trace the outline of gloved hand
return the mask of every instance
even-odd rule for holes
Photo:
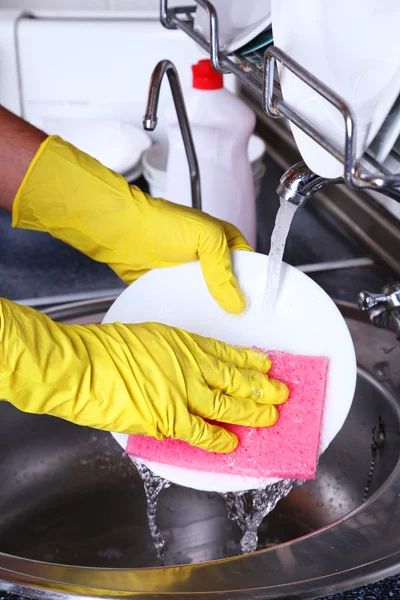
[[[28,170],[14,201],[13,210],[13,226],[30,229],[45,231],[71,245],[97,261],[107,263],[128,285],[150,269],[174,265],[199,259],[210,292],[225,310],[232,313],[241,313],[245,307],[245,300],[231,269],[230,250],[237,249],[252,250],[245,239],[235,227],[201,212],[146,195],[134,186],[130,186],[123,177],[111,171],[92,158],[56,136],[50,136],[40,147]]]
[[[237,446],[237,438],[223,428],[207,423],[204,419],[259,427],[275,424],[279,413],[273,405],[285,402],[288,396],[287,386],[266,376],[271,363],[265,355],[257,351],[238,348],[161,324],[149,323],[131,325],[115,324],[85,326],[58,324],[45,315],[7,300],[0,299],[0,398],[7,400],[23,411],[40,414],[45,413],[66,419],[77,424],[121,433],[150,435],[160,439],[168,436],[181,439],[210,451],[230,452]]]

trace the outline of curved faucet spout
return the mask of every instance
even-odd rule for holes
[[[153,72],[151,77],[146,111],[143,120],[143,126],[145,130],[152,131],[156,128],[158,120],[158,107],[161,85],[165,74],[167,74],[177,115],[179,125],[188,162],[191,182],[192,206],[200,210],[202,209],[201,197],[200,176],[197,158],[181,86],[176,67],[171,61],[163,60],[158,63]]]

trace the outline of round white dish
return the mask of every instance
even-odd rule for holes
[[[356,144],[356,157],[360,157],[373,139],[384,121],[400,92],[400,37],[397,29],[400,19],[400,2],[396,0],[334,0],[307,0],[307,6],[297,0],[272,0],[272,11],[274,44],[289,55],[343,98],[353,110],[357,123]],[[344,119],[337,109],[287,69],[279,66],[280,82],[284,99],[290,106],[294,108],[340,149],[344,148]],[[292,130],[303,159],[311,170],[323,177],[334,178],[343,176],[343,165],[296,127],[292,125]]]
[[[332,300],[313,280],[293,267],[283,263],[280,285],[273,318],[268,318],[262,307],[266,281],[267,255],[235,250],[232,254],[234,272],[248,300],[248,307],[245,313],[239,316],[229,315],[219,306],[209,293],[204,280],[199,261],[174,267],[152,270],[128,287],[114,303],[102,322],[109,323],[118,321],[123,323],[160,322],[172,326],[176,326],[197,334],[213,337],[234,345],[255,346],[269,350],[277,350],[306,355],[324,355],[330,360],[319,450],[321,455],[342,427],[351,406],[356,382],[356,363],[354,347],[348,328],[341,314]],[[261,487],[273,482],[277,479],[262,480],[222,474],[204,473],[146,461],[142,461],[155,473],[177,484],[197,489],[222,492],[243,490]],[[113,434],[116,440],[126,449],[128,435]]]
[[[213,4],[218,13],[220,49],[224,52],[229,53],[233,52],[249,42],[270,25],[272,20],[271,13],[271,0],[253,0],[244,6],[243,0],[213,0]],[[208,41],[210,38],[209,18],[207,12],[198,4],[195,17],[194,26]]]

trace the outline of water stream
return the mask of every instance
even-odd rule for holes
[[[157,511],[157,507],[159,496],[162,490],[170,487],[171,482],[161,477],[156,475],[140,462],[130,457],[135,466],[137,471],[143,482],[147,505],[147,516],[149,531],[153,540],[157,555],[163,565],[163,559],[165,544],[163,537],[158,527],[156,517]]]
[[[226,504],[229,518],[237,523],[242,532],[242,537],[240,541],[241,553],[245,554],[257,551],[258,537],[258,530],[264,518],[274,509],[276,505],[282,498],[286,497],[293,488],[301,483],[295,480],[284,479],[261,489],[251,490],[244,492],[230,492],[222,495]]]
[[[267,267],[265,295],[263,301],[263,307],[268,311],[273,311],[278,289],[280,277],[282,260],[288,234],[297,206],[287,201],[281,201],[281,203],[276,218],[274,229],[271,238],[271,245]]]
[[[225,502],[229,519],[237,523],[242,533],[240,544],[242,554],[250,553],[257,550],[258,538],[258,530],[263,520],[275,507],[279,500],[287,496],[294,487],[303,483],[296,480],[284,479],[264,488],[242,492],[232,492],[221,494]],[[157,555],[163,565],[165,543],[157,524],[157,507],[159,496],[162,490],[169,487],[172,483],[156,475],[141,463],[132,459],[143,482],[147,504],[147,515],[149,530],[153,540]]]

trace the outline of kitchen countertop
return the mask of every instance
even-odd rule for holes
[[[0,296],[15,300],[20,299],[112,289],[123,289],[124,285],[108,267],[90,260],[72,248],[42,233],[11,229],[9,215],[0,210]],[[367,253],[338,223],[315,202],[311,201],[295,215],[285,252],[285,259],[289,264],[298,265],[365,257]],[[356,302],[358,292],[364,289],[375,292],[395,277],[385,266],[375,265],[366,267],[316,273],[311,275],[333,298],[349,302]],[[273,163],[268,163],[257,208],[258,218],[258,251],[268,253],[270,237],[278,204],[278,199],[275,192],[281,172]],[[400,597],[400,575],[358,590],[332,595],[323,600],[387,600]],[[0,600],[16,600],[20,597],[0,592]],[[146,185],[141,181],[140,186]]]

